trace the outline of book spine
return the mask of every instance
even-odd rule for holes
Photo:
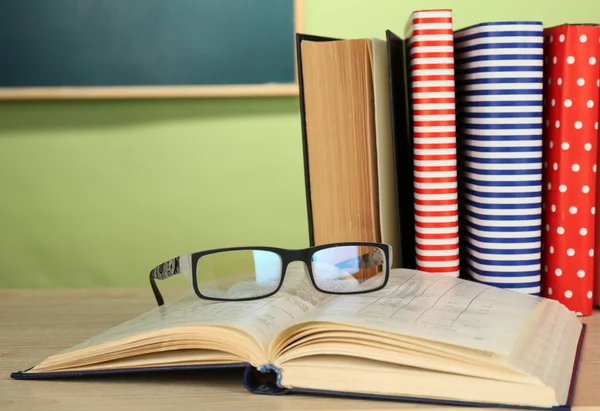
[[[413,13],[408,21],[405,33],[408,43],[408,49],[410,98],[413,110],[413,148],[416,268],[421,271],[441,274],[454,277],[459,277],[459,240],[456,141],[455,94],[454,71],[454,52],[452,32],[452,12],[448,10],[428,10]]]
[[[457,81],[457,106],[461,204],[461,222],[463,237],[463,265],[465,273],[472,279],[486,284],[527,294],[539,295],[541,276],[542,161],[543,26],[541,22],[490,22],[469,27],[454,33]]]
[[[563,25],[545,29],[545,80],[544,97],[545,137],[544,200],[545,206],[544,221],[543,280],[544,296],[557,300],[579,315],[588,315],[592,312],[595,244],[596,170],[598,143],[598,133],[600,41],[600,30],[599,26],[575,25]]]

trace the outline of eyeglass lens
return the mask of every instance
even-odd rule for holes
[[[385,279],[386,267],[385,254],[381,249],[372,246],[354,245],[325,248],[314,253],[312,259],[312,270],[317,287],[323,291],[330,292],[352,292],[373,290],[383,286]]]
[[[199,291],[205,296],[211,298],[231,299],[254,298],[264,296],[274,292],[278,288],[282,274],[282,262],[279,255],[270,251],[258,250],[228,250],[203,256],[197,261],[196,272],[196,278]]]

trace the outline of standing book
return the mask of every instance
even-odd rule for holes
[[[414,268],[414,228],[409,226],[412,221],[412,201],[405,201],[408,187],[404,174],[407,170],[406,149],[410,142],[406,136],[408,119],[405,92],[403,44],[389,31],[385,39],[338,39],[298,33],[296,39],[304,165],[310,245],[348,241],[386,242],[395,249],[393,267]]]
[[[29,369],[11,374],[14,379],[70,379],[94,375],[137,373],[166,370],[213,369],[219,367],[245,367],[244,385],[249,391],[260,394],[296,393],[384,399],[420,403],[518,408],[569,408],[574,394],[575,380],[585,328],[574,314],[557,301],[511,291],[452,277],[406,269],[392,269],[388,286],[376,292],[358,295],[329,295],[318,292],[306,278],[303,267],[292,266],[279,293],[267,298],[252,301],[222,302],[203,300],[191,292],[50,357]]]
[[[478,24],[454,32],[456,58],[459,163],[464,260],[465,272],[473,280],[523,293],[540,294],[541,267],[542,171],[542,101],[543,79],[543,29],[542,22],[491,22]]]
[[[543,261],[544,267],[544,295],[557,300],[581,315],[591,315],[593,307],[593,281],[595,265],[596,235],[596,177],[598,141],[600,38],[600,26],[590,25],[562,25],[545,29],[545,147],[545,220]]]
[[[416,248],[416,269],[458,277],[460,272],[456,139],[455,93],[454,74],[454,52],[452,30],[452,10],[423,10],[414,12],[410,17],[406,26],[409,97],[412,110],[413,129],[415,234]]]

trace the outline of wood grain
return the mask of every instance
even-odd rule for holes
[[[111,87],[107,86],[99,87],[32,87],[10,88],[0,88],[0,100],[54,100],[77,99],[155,99],[159,98],[168,99],[197,98],[218,98],[283,96],[294,96],[298,94],[298,84],[265,84],[263,85],[217,85],[195,86],[135,86]]]
[[[149,288],[138,289],[54,290],[0,290],[0,410],[138,410],[184,410],[203,409],[228,410],[236,408],[247,410],[277,409],[282,410],[337,410],[358,409],[363,410],[410,409],[430,411],[445,410],[467,410],[464,408],[406,404],[395,402],[335,398],[303,395],[269,396],[249,394],[241,384],[241,370],[141,374],[137,375],[48,381],[17,381],[10,378],[10,372],[27,369],[47,357],[82,341],[154,307],[155,302]],[[591,316],[581,320],[589,324],[578,381],[574,411],[600,411],[600,309]],[[167,299],[183,293],[182,289],[164,288],[164,294]]]

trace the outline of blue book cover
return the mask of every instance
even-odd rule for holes
[[[466,276],[479,282],[528,294],[539,295],[541,274],[542,164],[543,27],[541,22],[490,22],[467,27],[454,33],[456,64],[457,111],[459,158],[462,245],[461,256],[464,262]]]

